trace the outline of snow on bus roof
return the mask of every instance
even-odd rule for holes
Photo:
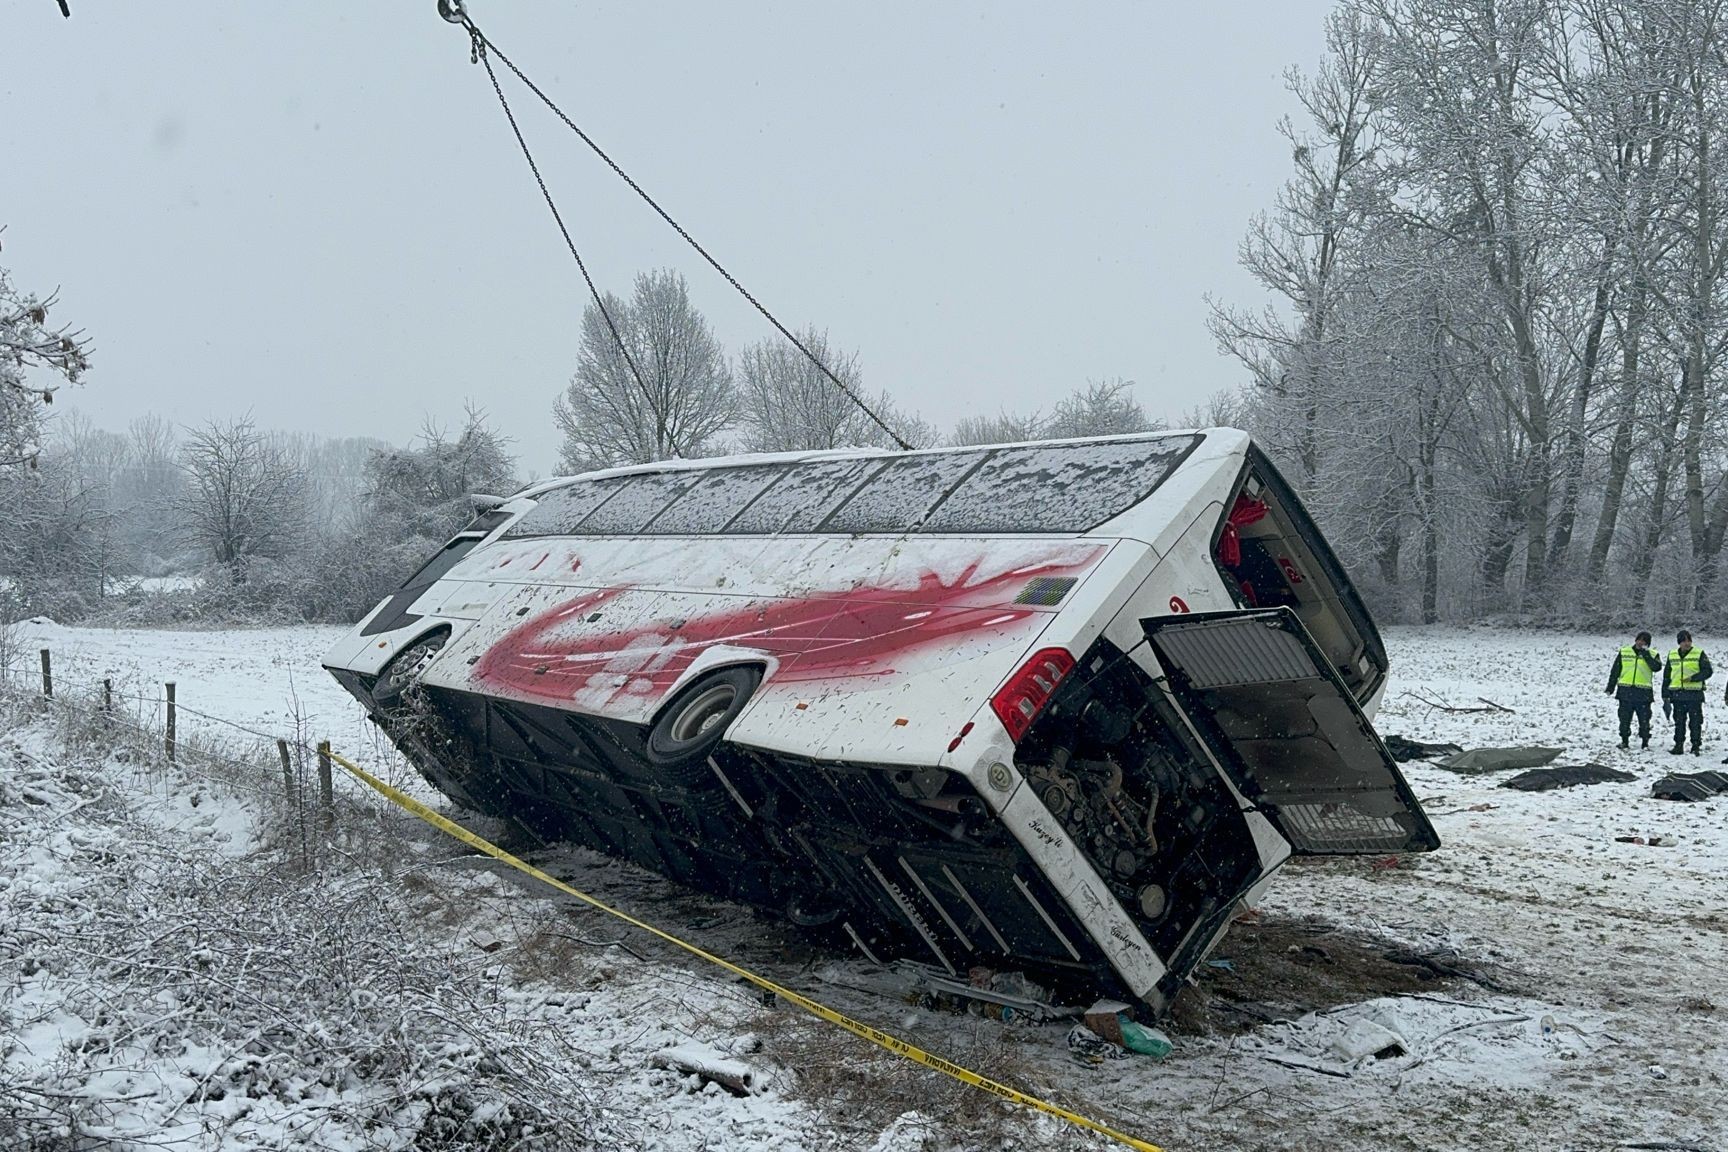
[[[748,453],[691,459],[676,459],[602,469],[537,481],[513,493],[509,499],[534,498],[579,480],[587,481],[639,474],[701,470],[757,464],[792,463],[831,460],[891,458],[969,451],[1069,444],[1093,444],[1213,435],[1223,433],[1247,436],[1242,430],[1220,426],[1194,429],[1169,429],[1147,432],[969,445],[954,445],[908,450],[855,447],[767,453]]]

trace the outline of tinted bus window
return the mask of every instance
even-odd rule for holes
[[[972,451],[892,458],[820,527],[824,531],[854,533],[904,533],[915,528],[925,515],[962,476],[979,462],[984,452]]]
[[[653,534],[710,534],[722,532],[733,519],[772,485],[788,473],[787,465],[758,465],[717,469],[702,474],[700,481],[671,504],[649,527]]]
[[[616,492],[626,478],[615,478],[610,480],[576,481],[563,487],[546,492],[535,498],[537,504],[506,531],[505,536],[560,535],[574,534],[578,525],[596,508]]]
[[[595,508],[578,526],[577,532],[582,535],[632,535],[642,533],[655,518],[674,500],[695,484],[703,473],[693,471],[638,474],[622,478],[623,484],[612,498]]]
[[[855,491],[864,478],[882,466],[880,458],[823,461],[783,466],[787,474],[743,511],[725,530],[733,534],[769,534],[779,532],[807,532],[816,530],[831,511]]]
[[[1191,436],[1166,436],[1139,440],[997,449],[977,472],[966,478],[923,523],[921,531],[959,533],[1080,532],[1110,519],[1149,496],[1181,462],[1200,438]]]

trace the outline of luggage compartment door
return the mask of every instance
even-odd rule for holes
[[[1296,854],[1319,855],[1428,851],[1438,846],[1438,837],[1396,765],[1349,690],[1294,613],[1287,608],[1145,618],[1141,625],[1177,702],[1237,787],[1288,838]]]

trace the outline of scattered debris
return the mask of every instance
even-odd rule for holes
[[[1515,714],[1514,710],[1483,697],[1477,697],[1478,705],[1452,705],[1439,698],[1428,696],[1418,692],[1411,691],[1406,694],[1414,698],[1433,710],[1437,710],[1450,714],[1493,713]]]
[[[1534,768],[1548,765],[1562,753],[1563,749],[1534,746],[1504,748],[1480,748],[1459,753],[1435,762],[1435,766],[1464,775],[1479,775],[1497,771]]]
[[[1678,842],[1674,836],[1652,834],[1647,837],[1639,835],[1622,835],[1614,837],[1616,842],[1659,847],[1674,847]]]
[[[1433,743],[1418,741],[1394,734],[1383,737],[1383,742],[1394,759],[1400,762],[1405,762],[1439,756],[1458,755],[1464,751],[1462,746],[1451,743]]]
[[[1366,1001],[1333,1010],[1280,1019],[1237,1040],[1234,1048],[1258,1059],[1335,1077],[1380,1074],[1400,1075],[1439,1057],[1471,1035],[1491,1028],[1500,1032],[1491,1042],[1497,1049],[1522,1048],[1529,1058],[1552,1056],[1565,1060],[1575,1041],[1557,1039],[1554,1030],[1544,1032],[1529,1009],[1537,1006],[1527,1001],[1474,1003],[1420,996]]]
[[[949,976],[943,971],[911,961],[897,961],[885,967],[840,961],[826,965],[815,974],[824,982],[884,996],[929,1010],[963,1012],[1006,1021],[1021,1019],[1038,1022],[1080,1015],[1079,1008],[1052,1004],[1048,992],[1018,971],[999,972],[985,967],[974,967],[963,981]]]
[[[1076,1023],[1067,1034],[1066,1043],[1072,1057],[1078,1063],[1089,1066],[1096,1066],[1109,1061],[1128,1059],[1132,1055],[1127,1050],[1103,1039],[1082,1023]]]
[[[1613,781],[1622,782],[1637,780],[1636,773],[1617,770],[1593,763],[1580,765],[1566,765],[1527,770],[1502,782],[1499,787],[1535,792]]]
[[[1408,1046],[1404,1038],[1374,1019],[1363,1018],[1355,1021],[1329,1047],[1330,1053],[1347,1063],[1353,1064],[1365,1058],[1388,1059],[1408,1054]]]
[[[1087,1009],[1083,1017],[1084,1025],[1092,1033],[1113,1044],[1134,1052],[1160,1059],[1169,1055],[1173,1048],[1171,1040],[1161,1031],[1138,1023],[1131,1018],[1128,1005],[1117,1001],[1100,1000]]]
[[[704,1044],[692,1041],[654,1053],[650,1059],[651,1066],[697,1076],[705,1082],[712,1082],[737,1096],[754,1095],[763,1088],[763,1075],[751,1066]]]
[[[1672,773],[1664,776],[1653,785],[1652,794],[1654,798],[1691,802],[1700,801],[1728,791],[1728,773],[1712,770],[1692,773]]]
[[[1481,813],[1496,810],[1501,806],[1490,802],[1482,802],[1462,808],[1443,810],[1428,809],[1425,801],[1424,806],[1431,817],[1465,813]]]
[[[475,948],[485,953],[494,953],[503,947],[504,941],[491,933],[483,931],[477,931],[470,938],[471,942]]]

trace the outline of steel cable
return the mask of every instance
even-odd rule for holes
[[[635,180],[473,23],[460,4],[450,6],[446,18],[462,25],[471,37],[471,59],[484,65],[514,133],[566,241],[621,350],[624,345],[568,233],[516,121],[489,59],[495,55],[516,77],[673,230],[902,450],[910,450],[912,446],[769,310],[650,195]]]

